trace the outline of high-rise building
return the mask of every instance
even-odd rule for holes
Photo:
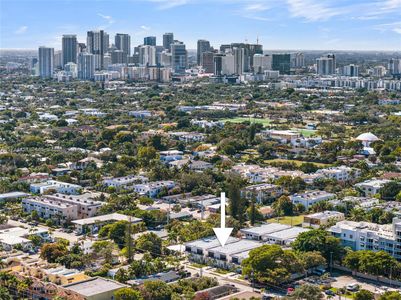
[[[390,60],[388,68],[390,72],[391,75],[400,75],[401,73],[401,60],[400,58],[394,59],[394,58]]]
[[[104,30],[100,30],[98,31],[88,31],[87,34],[87,52],[92,54],[94,55],[95,65],[95,69],[98,70],[104,69],[104,61],[103,63],[104,55],[108,49],[108,34],[103,31]]]
[[[172,66],[173,72],[178,73],[184,73],[188,63],[187,62],[187,53],[185,44],[181,42],[174,42],[171,46],[172,62]]]
[[[264,74],[264,71],[273,69],[272,68],[272,58],[270,55],[256,54],[253,57],[253,70],[255,74]]]
[[[247,60],[245,56],[245,49],[243,48],[233,48],[234,62],[234,74],[241,75],[245,72],[247,66],[246,65]]]
[[[126,56],[124,51],[122,50],[115,50],[111,52],[111,63],[114,64],[126,64],[127,62],[127,56]]]
[[[77,61],[77,52],[78,48],[77,39],[76,35],[63,35],[62,40],[62,50],[63,60],[62,64],[63,66],[70,62],[76,63]]]
[[[272,54],[272,70],[281,72],[279,73],[282,74],[290,74],[291,65],[291,61],[290,54]]]
[[[147,36],[149,37],[145,37],[144,40],[144,45],[152,46],[156,46],[156,37],[154,36]]]
[[[171,49],[171,44],[175,43],[174,42],[174,34],[172,33],[165,33],[163,36],[163,48],[166,50],[170,51]]]
[[[373,69],[373,76],[378,77],[383,77],[385,76],[387,71],[385,67],[383,66],[375,66]]]
[[[156,48],[155,46],[143,45],[139,47],[139,64],[143,66],[155,66],[156,64]]]
[[[235,74],[236,70],[235,69],[235,58],[233,54],[232,53],[228,53],[222,57],[222,75],[231,75]]]
[[[216,76],[220,76],[222,75],[222,71],[223,61],[224,54],[217,54],[213,56],[214,71],[214,75]]]
[[[202,55],[202,60],[201,58],[202,66],[203,68],[205,73],[214,73],[214,53],[212,52],[203,52]]]
[[[57,50],[55,51],[54,52],[54,68],[57,69],[62,69],[64,67],[63,64],[63,54],[61,50]]]
[[[128,34],[117,33],[115,37],[115,46],[118,50],[122,50],[123,51],[125,56],[130,56],[131,54],[131,42],[130,35]]]
[[[359,66],[354,64],[350,64],[343,67],[343,74],[344,76],[357,77],[359,76]]]
[[[95,64],[94,55],[89,53],[83,52],[78,55],[78,78],[82,80],[91,80],[94,78],[95,68]]]
[[[328,54],[328,55],[320,57],[321,58],[316,59],[316,71],[318,75],[331,75],[335,74],[336,70],[336,66],[335,55],[333,54]]]
[[[291,53],[291,68],[297,68],[295,69],[303,68],[305,65],[304,54],[300,52],[296,53]]]
[[[39,76],[42,78],[51,78],[53,74],[54,66],[54,48],[50,48],[42,46],[40,46],[38,51],[39,69]]]
[[[206,40],[202,39],[201,39],[197,41],[197,65],[200,66],[202,65],[202,56],[204,52],[206,52],[210,51],[210,42]]]
[[[78,53],[85,52],[86,52],[86,44],[84,43],[78,43]]]
[[[171,53],[166,50],[161,53],[160,54],[159,62],[161,66],[168,67],[172,66],[171,65]]]

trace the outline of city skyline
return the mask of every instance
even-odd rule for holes
[[[35,49],[39,46],[53,47],[57,50],[61,49],[62,34],[76,34],[79,42],[86,42],[86,31],[104,29],[112,38],[117,32],[130,34],[132,47],[143,43],[144,36],[156,36],[157,45],[162,45],[162,35],[166,32],[174,32],[174,38],[183,41],[189,49],[197,49],[197,39],[206,39],[216,48],[221,44],[233,42],[245,42],[254,43],[258,40],[265,50],[278,49],[356,50],[379,50],[398,51],[401,47],[401,0],[369,1],[321,1],[309,0],[305,1],[293,0],[282,1],[272,0],[260,1],[256,0],[216,1],[176,0],[129,0],[118,1],[119,6],[110,1],[80,1],[70,0],[48,1],[2,0],[0,49]]]

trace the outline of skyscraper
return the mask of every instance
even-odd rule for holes
[[[187,68],[187,53],[185,44],[181,42],[176,42],[172,44],[171,44],[172,64],[172,66],[173,72],[178,73],[184,73],[186,68]]]
[[[392,76],[393,75],[397,75],[401,74],[401,59],[394,59],[394,58],[390,60],[389,64],[389,68],[388,68]]]
[[[40,46],[38,51],[39,63],[39,76],[42,78],[51,78],[53,74],[54,66],[54,48],[50,48],[42,46]]]
[[[169,52],[171,49],[171,44],[175,43],[174,42],[174,34],[172,33],[165,33],[163,36],[163,45],[164,49],[168,50]]]
[[[144,40],[144,45],[155,46],[156,46],[156,37],[154,36],[147,36],[149,37],[145,37]]]
[[[271,70],[272,66],[272,58],[270,55],[256,54],[253,57],[253,70],[255,74],[262,74],[267,70]]]
[[[291,68],[303,68],[305,65],[304,54],[300,52],[296,53],[291,53]]]
[[[78,78],[82,80],[91,80],[94,78],[95,66],[94,55],[89,53],[83,52],[78,55]]]
[[[272,70],[281,72],[279,73],[282,74],[290,74],[291,66],[291,58],[290,54],[272,54]]]
[[[357,77],[359,76],[359,66],[354,64],[350,64],[343,67],[343,74],[344,76]]]
[[[127,57],[124,52],[123,50],[115,50],[111,52],[111,63],[114,64],[123,64],[127,63]]]
[[[221,76],[222,74],[223,56],[225,55],[221,54],[217,54],[213,57],[214,71],[214,75],[217,76]]]
[[[317,59],[316,60],[316,71],[318,75],[330,75],[335,74],[336,70],[336,66],[335,55],[333,54],[328,54],[327,56],[323,56]]]
[[[95,68],[96,70],[100,70],[104,68],[104,62],[103,64],[104,55],[107,51],[108,43],[108,34],[103,31],[104,30],[100,30],[98,31],[88,31],[87,34],[87,52],[92,54],[94,55],[95,63]]]
[[[210,51],[210,42],[206,40],[201,39],[197,41],[197,65],[200,66],[202,65],[202,56],[204,52],[206,52]]]
[[[202,66],[203,68],[205,73],[214,73],[214,53],[212,52],[204,52],[202,55],[202,60],[201,58]]]
[[[156,64],[156,48],[155,46],[143,45],[139,47],[139,63],[144,66],[155,66]]]
[[[130,56],[131,54],[131,44],[130,35],[128,34],[117,33],[115,37],[115,45],[118,50],[122,50],[123,51],[125,56]]]
[[[239,75],[243,74],[246,69],[246,65],[245,50],[244,48],[235,48],[233,49],[234,61],[234,74],[238,74]]]
[[[76,63],[77,61],[77,50],[78,48],[77,39],[76,35],[63,35],[62,40],[62,54],[63,58],[62,63],[63,69],[65,65],[70,62]]]

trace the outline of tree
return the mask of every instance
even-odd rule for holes
[[[291,299],[302,300],[316,300],[323,299],[324,295],[323,294],[318,286],[310,285],[311,284],[307,284],[303,285],[299,286],[301,287],[296,288],[289,298]]]
[[[155,234],[156,233],[150,232],[152,233],[147,233],[140,236],[136,241],[136,247],[142,251],[148,251],[153,257],[160,256],[162,253],[162,239]]]
[[[41,258],[46,260],[50,263],[52,263],[56,262],[57,258],[64,256],[69,253],[66,245],[64,243],[58,242],[56,243],[46,243],[42,245],[40,252],[40,256]]]
[[[374,297],[373,293],[367,290],[363,289],[359,290],[354,296],[354,300],[373,300],[374,298]]]
[[[306,232],[301,233],[297,238],[292,244],[293,249],[297,251],[305,252],[314,251],[319,251],[328,262],[331,258],[331,252],[333,260],[340,260],[343,254],[343,248],[339,239],[332,236],[326,231],[321,229],[313,229]]]
[[[326,265],[326,259],[322,256],[320,252],[314,251],[310,251],[312,252],[303,252],[298,254],[299,259],[301,262],[305,270],[309,270],[309,269],[317,267]]]
[[[122,288],[114,293],[115,300],[142,300],[143,298],[140,292],[131,288]]]
[[[291,200],[288,196],[283,195],[277,200],[273,203],[273,207],[275,211],[278,216],[288,215],[292,215],[293,213],[293,204]]]
[[[165,282],[158,280],[154,280],[156,281],[146,281],[141,289],[143,297],[146,300],[152,300],[156,299],[161,300],[170,300],[171,295],[172,291],[169,285],[168,286]]]
[[[387,183],[380,189],[380,192],[379,192],[382,199],[389,200],[394,200],[398,193],[401,192],[401,183],[399,183],[395,181],[391,181]]]
[[[277,285],[289,280],[292,273],[304,271],[301,264],[292,250],[284,250],[278,245],[264,245],[250,251],[249,257],[242,262],[242,271],[244,275],[252,276],[250,275],[253,274],[256,280],[260,282],[264,282]]]
[[[0,299],[3,300],[12,300],[13,298],[10,293],[8,289],[5,287],[0,287]]]
[[[382,295],[380,296],[378,300],[401,300],[401,294],[398,292],[395,291],[391,292],[386,292]]]
[[[240,189],[243,184],[243,180],[242,179],[239,175],[233,174],[231,173],[228,178],[227,180],[228,184],[227,188],[228,192],[228,196],[230,200],[229,203],[229,210],[232,217],[240,221],[241,225],[245,220],[244,216],[246,210],[245,199],[242,198],[241,195]]]

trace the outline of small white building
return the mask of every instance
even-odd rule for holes
[[[291,195],[290,198],[292,202],[294,205],[301,204],[305,207],[306,211],[307,210],[314,204],[323,201],[334,199],[336,196],[335,194],[326,192],[324,191],[316,190],[312,190],[314,191],[308,191],[304,193]]]
[[[379,193],[381,188],[386,184],[390,182],[391,182],[391,180],[385,179],[372,179],[359,183],[355,184],[355,187],[359,188],[364,194],[365,196],[369,197],[374,196],[374,195]]]
[[[303,224],[302,222],[302,227],[308,227],[319,228],[320,226],[324,226],[329,224],[332,222],[336,222],[344,220],[345,218],[344,214],[340,212],[336,211],[323,211],[325,212],[320,212],[312,214],[306,215],[304,217]]]
[[[328,168],[320,169],[315,173],[320,174],[321,174],[327,178],[331,179],[335,179],[335,180],[344,182],[345,181],[355,180],[357,178],[361,175],[361,171],[359,169],[346,166],[340,166],[338,167],[332,167]]]
[[[32,183],[30,186],[30,192],[33,193],[38,194],[42,194],[49,190],[54,190],[58,193],[67,194],[77,195],[81,193],[82,188],[80,185],[63,182],[54,180],[48,180],[48,181],[37,183]]]

